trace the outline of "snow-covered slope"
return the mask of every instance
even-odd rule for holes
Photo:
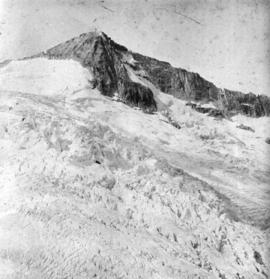
[[[137,52],[169,62],[173,65],[197,72],[220,87],[249,92],[249,91],[270,96],[269,62],[270,56],[270,39],[269,32],[270,6],[268,0],[256,1],[249,0],[243,1],[220,1],[206,0],[202,1],[170,0],[141,0],[131,1],[109,0],[94,1],[86,0],[0,0],[0,61],[9,58],[19,58],[37,53],[66,40],[82,32],[89,32],[89,27],[94,26],[110,35],[118,42]]]
[[[238,115],[231,120],[218,120],[199,113],[186,106],[183,101],[162,93],[130,69],[130,78],[153,90],[158,106],[158,113],[148,114],[105,96],[91,86],[92,75],[77,62],[70,60],[49,60],[45,58],[11,62],[0,69],[0,274],[0,278],[173,278],[267,278],[269,271],[269,163],[267,156],[270,150],[265,141],[270,118],[253,119]],[[241,123],[253,128],[255,132],[237,128]],[[176,128],[178,123],[181,129]]]
[[[30,61],[11,61],[6,67],[0,68],[0,88],[7,90],[21,91],[29,93],[50,96],[61,95],[68,96],[81,89],[89,85],[89,83],[92,79],[91,73],[87,70],[81,67],[79,63],[73,60],[53,60],[49,62],[44,57]]]

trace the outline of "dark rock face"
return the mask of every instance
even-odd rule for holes
[[[129,104],[132,104],[141,108],[146,112],[147,112],[151,113],[157,109],[156,105],[152,91],[148,88],[139,83],[132,82],[127,80],[123,80],[119,86],[119,92],[121,99],[125,102]]]
[[[243,124],[241,124],[237,126],[237,128],[249,131],[254,132],[256,131],[250,127]]]
[[[241,113],[252,117],[269,116],[270,114],[270,98],[263,95],[256,95],[252,93],[246,94],[236,91],[232,91],[227,89],[223,90],[217,87],[212,83],[206,80],[196,73],[189,72],[183,69],[172,67],[169,63],[160,61],[133,52],[133,56],[138,63],[138,67],[142,68],[147,74],[148,79],[158,88],[165,93],[171,94],[178,98],[191,101],[212,102],[217,103],[219,110],[229,114]]]
[[[196,103],[189,102],[185,104],[187,105],[185,106],[189,106],[193,109],[201,113],[208,114],[210,116],[217,118],[225,118],[224,112],[221,109],[215,108],[202,107],[202,106],[196,104]]]
[[[245,114],[249,116],[257,117],[264,116],[269,116],[270,114],[270,98],[266,96],[260,95],[256,96],[256,95],[252,93],[246,94],[236,91],[232,91],[225,89],[225,92],[226,100],[225,104],[228,110],[234,112],[239,112]]]
[[[199,101],[205,103],[212,102],[218,107],[216,111],[206,112],[216,116],[232,115],[237,113],[241,113],[253,117],[270,116],[270,98],[262,95],[256,95],[252,93],[246,94],[237,91],[225,90],[218,88],[212,83],[206,80],[196,73],[190,72],[180,68],[174,68],[169,63],[157,60],[137,53],[133,53],[123,46],[116,43],[104,33],[91,32],[82,34],[78,37],[72,39],[56,46],[39,55],[45,56],[56,59],[73,59],[77,60],[94,74],[94,86],[98,88],[103,95],[112,96],[116,91],[125,103],[137,106],[141,108],[145,111],[155,111],[157,107],[152,91],[142,84],[132,81],[129,76],[126,67],[127,64],[144,78],[147,79],[163,92],[174,96],[177,98],[190,101]],[[133,56],[135,62],[130,64],[125,59],[125,55]]]
[[[203,79],[199,74],[190,72],[180,68],[176,68],[172,67],[169,63],[165,62],[159,61],[155,59],[141,55],[142,54],[133,53],[133,56],[136,61],[138,61],[138,65],[148,74],[148,79],[158,88],[165,93],[171,94],[178,98],[182,99],[198,101],[213,101],[217,99],[218,88],[211,83]]]
[[[59,59],[71,59],[78,60],[81,64],[92,72],[94,76],[94,87],[97,87],[103,95],[112,96],[116,92],[118,92],[122,100],[129,105],[134,105],[139,107],[148,112],[154,112],[157,108],[156,103],[152,91],[143,85],[132,81],[129,77],[123,62],[123,55],[129,51],[126,48],[116,43],[103,33],[92,32],[83,34],[64,43],[58,45],[48,50],[44,53],[41,54],[50,58]]]

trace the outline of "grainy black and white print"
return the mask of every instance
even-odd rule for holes
[[[270,23],[270,0],[0,0],[0,279],[239,279],[270,279]]]

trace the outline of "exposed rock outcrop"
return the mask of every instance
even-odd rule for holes
[[[213,102],[217,108],[217,111],[212,111],[213,115],[229,115],[240,113],[253,117],[270,116],[270,98],[262,95],[256,95],[252,93],[246,94],[236,91],[225,89],[220,89],[210,82],[201,77],[198,73],[189,72],[180,68],[174,68],[168,63],[136,53],[131,52],[125,47],[115,42],[105,34],[101,32],[92,32],[81,34],[80,36],[58,45],[36,56],[44,56],[52,58],[69,59],[79,60],[81,64],[92,72],[94,76],[94,84],[104,95],[111,96],[117,92],[122,100],[126,103],[133,106],[137,106],[146,111],[152,112],[156,110],[157,106],[151,89],[131,79],[127,71],[126,65],[133,69],[142,78],[147,79],[163,92],[184,100],[197,101],[204,103]],[[133,63],[129,63],[126,59],[127,56],[131,57]]]
[[[155,111],[157,107],[152,91],[148,88],[131,80],[128,75],[123,62],[123,56],[128,50],[123,46],[116,43],[103,33],[93,32],[82,34],[78,37],[58,45],[41,54],[43,56],[60,59],[73,59],[78,60],[81,64],[92,72],[94,76],[93,86],[98,88],[103,95],[112,96],[117,91],[123,101],[128,104],[138,106],[147,112],[151,112]]]
[[[156,110],[156,105],[152,91],[148,88],[139,83],[133,82],[128,79],[127,80],[123,80],[119,82],[118,87],[120,98],[125,102],[129,104],[132,104],[141,108],[146,112],[150,113]]]
[[[223,90],[217,87],[212,83],[204,79],[197,73],[189,72],[180,68],[174,68],[168,63],[153,58],[147,57],[137,53],[133,53],[133,56],[137,62],[137,66],[144,70],[147,74],[150,81],[163,92],[173,95],[178,98],[188,100],[206,102],[215,102],[218,108],[223,110],[231,114],[240,113],[253,117],[268,116],[270,115],[270,98],[263,95],[256,95],[252,93],[246,94],[236,91],[225,89]]]
[[[255,131],[255,130],[248,126],[243,124],[241,124],[237,126],[237,128],[245,130],[250,131],[254,133]]]
[[[201,106],[196,104],[196,103],[189,102],[185,104],[187,105],[185,106],[189,106],[193,109],[201,113],[208,114],[206,115],[211,116],[217,118],[225,118],[226,116],[223,110],[218,108],[208,107]]]

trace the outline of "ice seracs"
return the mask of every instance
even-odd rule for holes
[[[231,119],[211,117],[186,106],[187,101],[162,92],[161,85],[167,90],[168,80],[153,81],[153,68],[144,67],[149,77],[140,75],[142,68],[122,63],[123,53],[128,52],[122,47],[117,45],[108,38],[85,34],[80,37],[58,46],[45,56],[11,62],[0,69],[0,278],[54,278],[137,278],[222,278],[231,279],[240,278],[253,279],[266,278],[269,273],[269,245],[267,239],[269,232],[269,145],[264,141],[269,135],[269,117],[252,118],[237,113]],[[144,113],[155,100],[157,113]],[[255,132],[236,128],[241,124],[253,128]],[[169,67],[166,62],[152,61],[158,67]],[[105,54],[115,55],[116,60],[108,60]],[[158,69],[158,76],[164,70]]]

